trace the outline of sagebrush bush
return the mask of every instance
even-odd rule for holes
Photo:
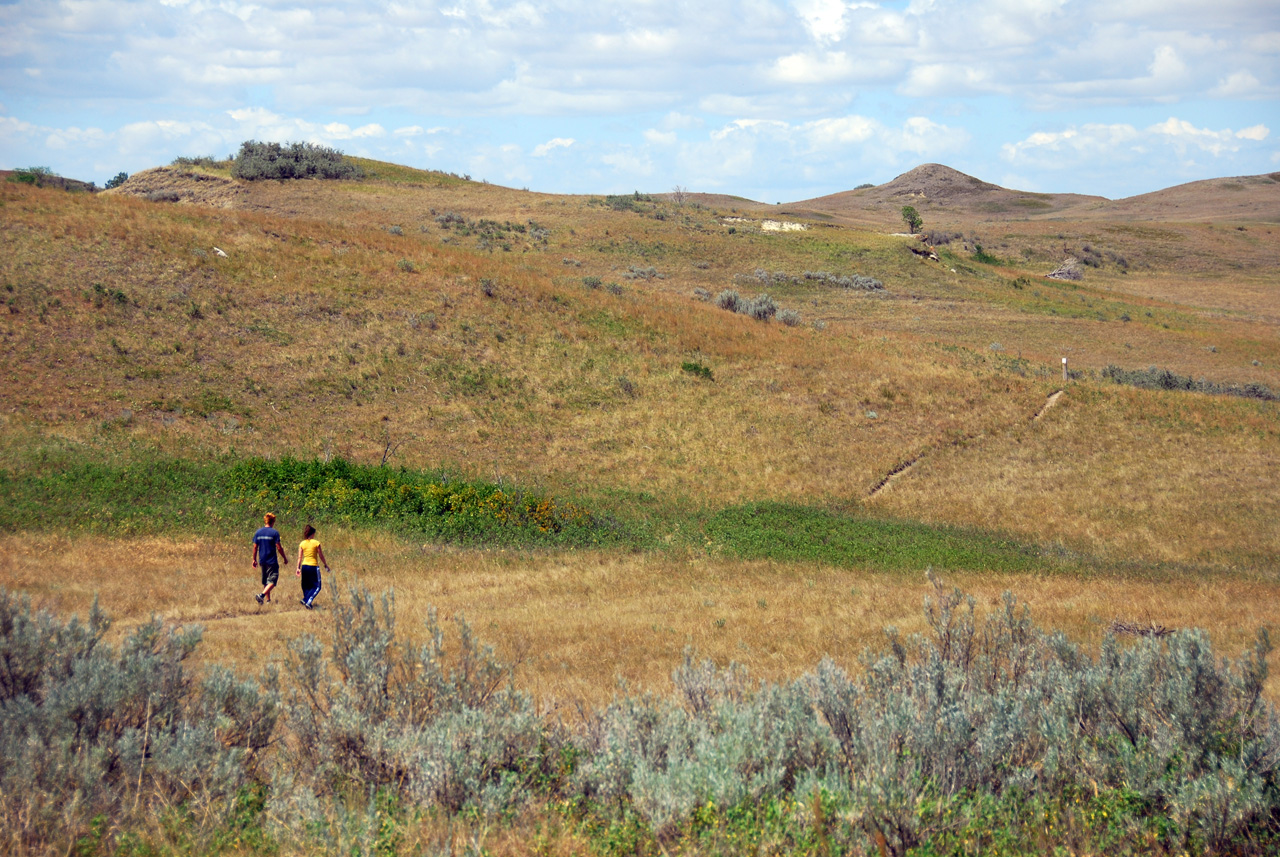
[[[512,668],[498,661],[491,648],[478,642],[463,619],[457,619],[458,653],[446,652],[443,630],[431,610],[426,621],[426,641],[420,645],[398,639],[392,594],[378,597],[355,587],[333,603],[333,641],[329,648],[308,634],[290,643],[287,670],[295,686],[287,704],[294,739],[288,773],[295,788],[305,788],[322,797],[372,793],[389,788],[419,806],[438,806],[454,813],[467,807],[498,814],[521,804],[529,795],[529,785],[539,768],[537,760],[554,755],[560,742],[557,732],[537,716],[530,699],[512,686]]]
[[[231,168],[232,177],[248,180],[275,179],[279,180],[311,178],[324,179],[359,179],[364,177],[363,169],[347,159],[340,150],[309,143],[293,143],[285,145],[272,142],[250,141],[243,142]]]
[[[274,673],[266,673],[260,681],[243,680],[216,666],[200,681],[185,664],[201,638],[199,629],[173,629],[156,619],[135,629],[117,648],[102,642],[110,623],[95,603],[86,622],[62,621],[45,611],[32,611],[28,600],[0,589],[0,830],[4,830],[4,848],[41,853],[54,846],[68,853],[77,840],[90,834],[98,818],[144,824],[146,818],[181,807],[201,822],[216,828],[234,795],[254,777],[277,720],[279,699]]]
[[[741,306],[746,302],[736,290],[726,289],[716,295],[714,302],[717,307],[735,313],[739,312]]]
[[[1170,370],[1151,366],[1145,370],[1126,370],[1116,364],[1108,364],[1101,372],[1102,377],[1117,383],[1148,389],[1195,392],[1217,395],[1228,395],[1267,401],[1280,400],[1280,396],[1265,385],[1256,383],[1244,384],[1225,384],[1181,375]]]
[[[829,657],[793,682],[754,682],[741,666],[719,667],[688,650],[673,675],[673,697],[623,694],[571,726],[538,713],[505,664],[458,618],[450,634],[429,610],[421,644],[400,638],[392,597],[351,588],[334,599],[330,644],[306,634],[288,644],[286,703],[273,671],[254,682],[213,667],[199,680],[185,667],[200,634],[145,623],[115,649],[102,642],[108,623],[95,606],[87,623],[61,622],[0,589],[0,825],[8,851],[65,854],[272,852],[284,841],[317,853],[397,853],[404,818],[480,818],[499,825],[557,810],[601,853],[671,853],[712,829],[736,829],[743,837],[716,840],[715,853],[759,853],[764,828],[779,851],[846,854],[1113,853],[1262,854],[1280,849],[1280,718],[1262,696],[1270,644],[1265,634],[1236,662],[1219,659],[1198,630],[1130,640],[1109,633],[1095,656],[1037,625],[1011,594],[984,619],[970,596],[937,583],[924,608],[926,632],[905,640],[889,628],[885,651],[864,653],[854,674]],[[133,833],[145,829],[159,843],[153,847]]]
[[[776,315],[778,310],[776,303],[772,297],[767,294],[762,294],[746,304],[742,312],[758,321],[768,321]]]

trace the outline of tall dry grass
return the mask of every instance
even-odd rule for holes
[[[171,538],[105,540],[54,535],[0,536],[0,585],[29,593],[37,605],[84,616],[95,595],[115,620],[116,636],[156,613],[171,622],[205,627],[201,658],[253,670],[283,655],[288,640],[303,632],[329,635],[328,610],[338,587],[356,582],[375,590],[394,588],[399,627],[412,636],[433,607],[443,619],[463,614],[481,638],[496,645],[502,657],[520,663],[519,682],[545,706],[566,712],[607,702],[624,681],[631,690],[665,692],[687,646],[721,663],[739,662],[763,680],[796,677],[827,655],[856,670],[860,651],[882,645],[887,625],[909,634],[924,630],[920,604],[933,590],[923,573],[897,574],[805,564],[783,564],[660,554],[542,553],[448,549],[409,544],[393,538],[334,529],[319,533],[332,566],[314,612],[303,609],[292,567],[284,568],[274,605],[260,608],[252,598],[261,587],[249,561],[249,532],[241,542]],[[1007,589],[1029,604],[1038,622],[1087,644],[1097,644],[1113,621],[1175,628],[1198,627],[1210,632],[1216,649],[1234,657],[1251,644],[1258,628],[1280,624],[1280,586],[1269,576],[1129,576],[1092,574],[1012,575],[954,574],[945,581],[971,592],[984,608],[994,609]],[[1273,699],[1280,696],[1280,686],[1273,676],[1267,688]],[[297,545],[285,533],[291,560]]]

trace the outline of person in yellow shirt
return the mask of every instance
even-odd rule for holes
[[[300,579],[303,595],[301,602],[307,609],[313,609],[313,603],[321,588],[319,565],[323,563],[325,571],[329,572],[329,565],[319,541],[314,538],[317,530],[309,524],[304,527],[303,540],[299,545],[296,574]]]

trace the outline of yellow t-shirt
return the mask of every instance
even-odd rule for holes
[[[301,559],[300,565],[319,566],[317,555],[321,547],[320,541],[314,539],[309,539],[302,541],[299,545],[299,555]]]

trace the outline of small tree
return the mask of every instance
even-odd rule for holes
[[[923,225],[923,221],[917,210],[912,206],[908,205],[901,208],[901,214],[904,221],[912,234],[919,233]]]
[[[106,182],[105,187],[107,189],[111,189],[119,187],[127,181],[129,177],[128,173],[122,171]]]

